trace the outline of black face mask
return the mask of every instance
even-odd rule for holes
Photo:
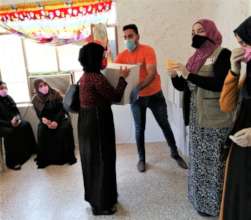
[[[208,37],[199,35],[194,35],[192,39],[192,47],[198,49],[208,40],[209,40]]]

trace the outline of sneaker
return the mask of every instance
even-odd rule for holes
[[[137,168],[139,172],[145,172],[145,162],[141,160],[140,160],[137,165]]]

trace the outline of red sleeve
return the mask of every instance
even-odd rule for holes
[[[123,95],[125,89],[127,85],[127,83],[123,77],[120,77],[116,88],[113,87],[103,75],[99,75],[95,84],[95,87],[98,93],[106,99],[112,102],[119,102],[121,99]]]

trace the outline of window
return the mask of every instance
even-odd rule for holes
[[[111,51],[111,55],[112,61],[114,60],[118,53],[118,49],[117,36],[117,27],[115,25],[111,25],[107,27],[107,33],[109,41],[109,47]]]
[[[29,74],[38,74],[50,72],[57,72],[59,71],[57,63],[57,59],[55,47],[50,45],[39,44],[28,39],[25,39],[24,42],[25,55],[27,62],[27,69]]]
[[[57,47],[58,57],[59,63],[59,67],[61,71],[65,71],[78,70],[82,68],[78,61],[79,50],[81,47],[82,46],[74,45],[63,45],[65,46],[61,46]]]
[[[61,46],[54,46],[42,44],[38,44],[28,39],[23,39],[16,35],[1,35],[5,30],[0,29],[0,67],[1,79],[6,82],[9,89],[9,93],[14,99],[18,103],[30,102],[32,93],[29,89],[33,89],[30,83],[37,76],[56,77],[60,78],[57,74],[70,76],[73,71],[75,80],[77,80],[82,74],[82,68],[78,61],[78,53],[81,46],[72,44]],[[114,1],[110,13],[98,18],[107,22],[107,30],[112,61],[116,57],[118,49],[117,44],[116,13],[115,3]]]
[[[16,102],[29,102],[30,100],[28,89],[27,79],[26,74],[25,63],[23,54],[22,39],[15,35],[4,35],[0,37],[0,63],[1,77],[4,82],[6,82],[9,90],[9,94],[14,98]]]

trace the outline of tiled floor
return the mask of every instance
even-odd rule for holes
[[[4,174],[0,175],[0,220],[93,220],[97,219],[104,220],[116,219],[121,220],[202,220],[193,209],[186,196],[187,191],[186,172],[178,167],[174,161],[169,158],[169,151],[165,143],[147,144],[146,150],[148,166],[147,173],[138,173],[135,165],[137,161],[136,149],[135,145],[119,145],[117,148],[117,175],[119,195],[119,200],[118,211],[115,216],[104,217],[106,216],[96,217],[92,216],[90,208],[83,198],[84,192],[81,173],[80,162],[72,166],[51,166],[45,169],[41,170],[36,169],[34,162],[31,160],[23,166],[22,171],[15,171],[7,170]]]

